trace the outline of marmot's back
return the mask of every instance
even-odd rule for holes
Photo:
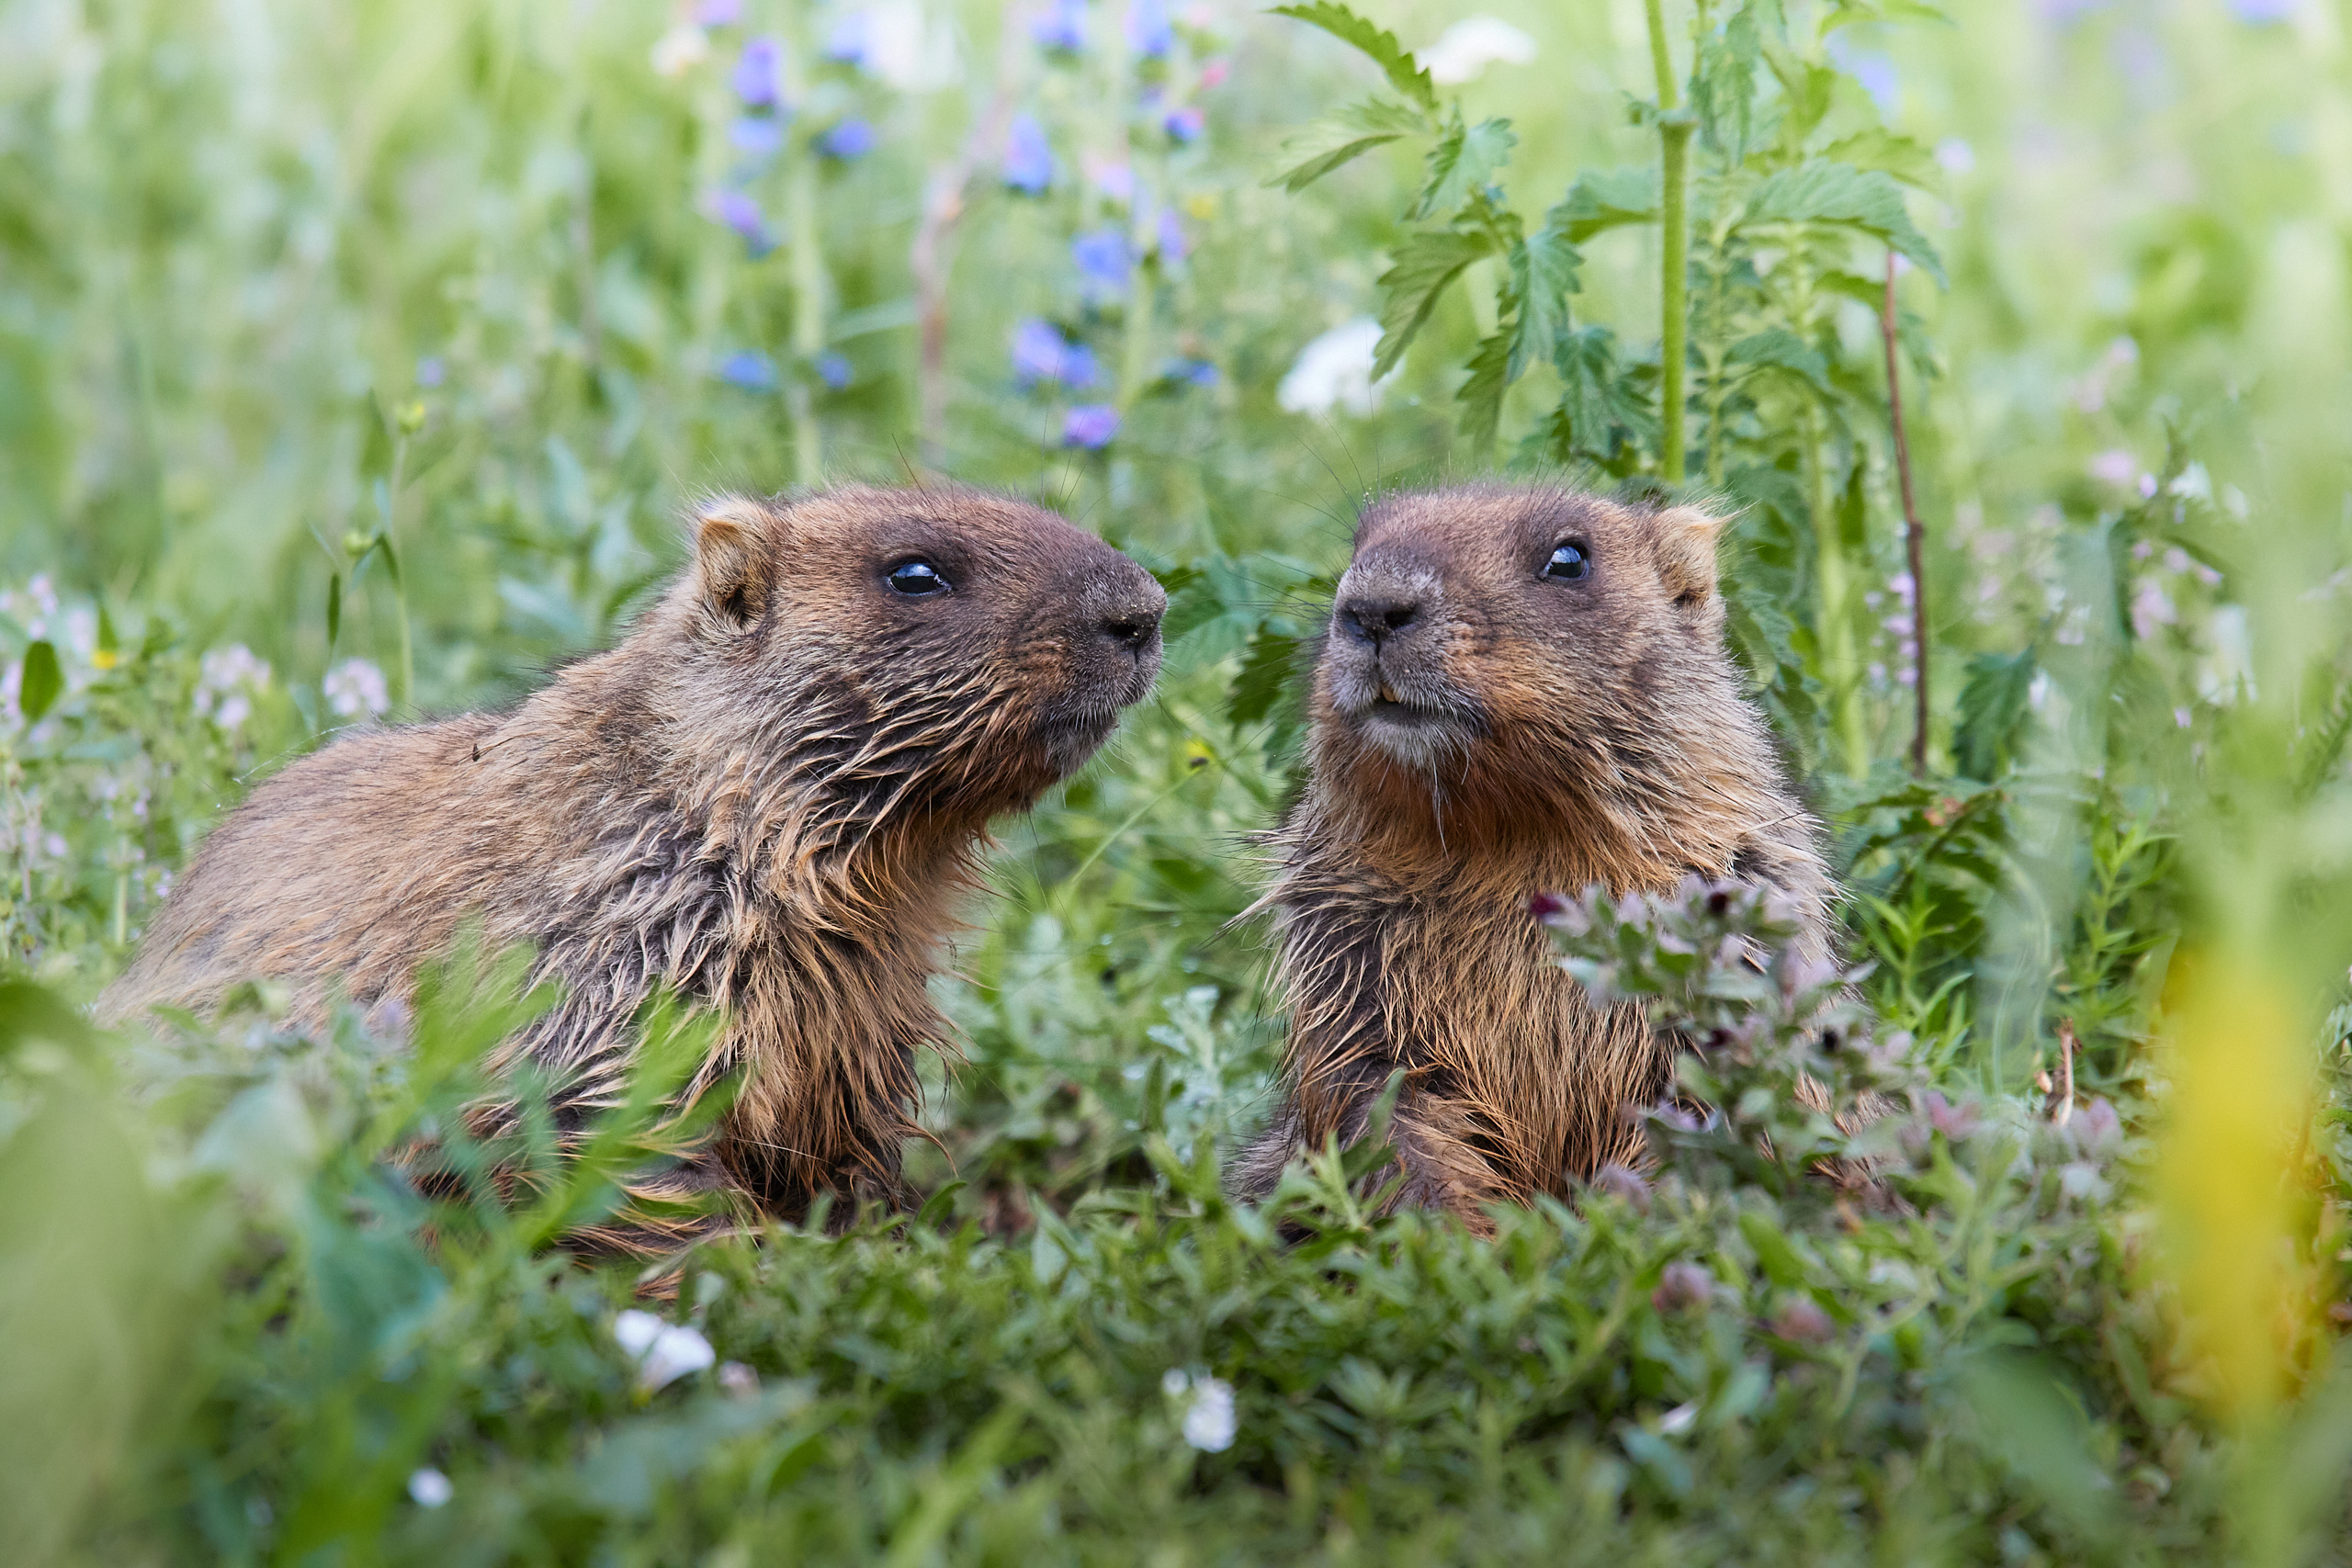
[[[1670,1053],[1630,1006],[1601,1012],[1556,964],[1528,903],[1540,891],[1667,889],[1690,873],[1765,882],[1792,897],[1816,949],[1827,949],[1831,880],[1814,845],[1815,824],[1789,789],[1760,713],[1742,696],[1715,591],[1715,520],[1690,509],[1644,510],[1552,488],[1490,485],[1392,497],[1364,516],[1315,671],[1307,788],[1273,838],[1283,984],[1292,1012],[1283,1110],[1236,1174],[1241,1191],[1266,1190],[1294,1153],[1356,1135],[1392,1070],[1408,1074],[1391,1134],[1409,1176],[1402,1201],[1450,1208],[1477,1224],[1482,1202],[1566,1192],[1575,1180],[1640,1148],[1626,1106],[1654,1101],[1670,1084]]]
[[[987,821],[1033,802],[1087,759],[1157,675],[1162,591],[1140,567],[1050,513],[978,491],[842,489],[786,503],[726,499],[700,509],[694,563],[616,649],[571,666],[514,711],[355,736],[286,770],[225,820],[204,846],[103,1007],[115,1018],[160,1003],[205,1009],[249,976],[288,981],[306,1021],[320,1022],[337,986],[361,1003],[399,997],[472,914],[493,942],[529,942],[564,999],[507,1046],[567,1073],[557,1118],[567,1129],[619,1095],[637,1010],[658,983],[729,1011],[703,1082],[740,1067],[742,1088],[718,1141],[689,1170],[703,1186],[729,1186],[774,1213],[795,1218],[817,1192],[894,1194],[918,1048],[945,1034],[924,986]]]

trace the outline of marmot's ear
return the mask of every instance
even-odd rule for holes
[[[722,496],[698,504],[694,514],[695,565],[702,602],[723,624],[739,628],[755,621],[764,607],[766,586],[763,572],[767,513],[758,502],[742,497]]]
[[[1678,606],[1691,609],[1702,607],[1713,598],[1716,585],[1716,541],[1725,520],[1688,506],[1672,508],[1657,515],[1658,563],[1662,581]]]

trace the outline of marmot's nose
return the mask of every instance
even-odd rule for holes
[[[1116,646],[1128,652],[1140,652],[1156,641],[1160,617],[1159,611],[1145,608],[1136,608],[1114,612],[1098,622],[1098,631]]]
[[[1421,618],[1422,607],[1418,598],[1389,593],[1362,593],[1351,595],[1339,606],[1339,618],[1343,626],[1359,638],[1378,647],[1391,636],[1407,628]]]

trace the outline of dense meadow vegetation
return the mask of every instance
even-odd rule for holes
[[[1610,0],[1250,7],[1212,0],[191,3],[12,0],[0,16],[0,1508],[17,1562],[2023,1562],[2350,1560],[2352,1033],[2352,13],[2322,0]],[[501,703],[616,632],[678,560],[693,494],[933,474],[1055,503],[1152,568],[1170,592],[1166,676],[1100,759],[1001,840],[940,998],[967,1037],[962,1061],[928,1063],[918,1213],[704,1246],[668,1302],[548,1247],[661,1139],[660,1105],[708,1021],[659,1012],[637,1093],[576,1163],[537,1162],[526,1200],[423,1196],[383,1158],[484,1092],[479,1056],[522,1015],[514,955],[458,954],[421,990],[407,1036],[300,1037],[262,985],[211,1020],[101,1035],[85,1019],[208,826],[255,780],[348,726]],[[1218,1158],[1266,1112],[1278,1036],[1253,845],[1296,783],[1301,665],[1364,499],[1390,487],[1500,471],[1736,510],[1724,561],[1734,642],[1848,880],[1846,973],[1719,965],[1726,937],[1777,930],[1744,897],[1569,898],[1550,917],[1571,972],[1688,1032],[1687,1108],[1651,1118],[1655,1166],[1499,1221],[1493,1240],[1368,1203],[1372,1149],[1327,1155],[1257,1210],[1219,1196]],[[1804,1110],[1798,1075],[1896,1107],[1857,1131]]]

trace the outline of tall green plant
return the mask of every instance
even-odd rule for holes
[[[1394,38],[1345,6],[1328,1],[1278,8],[1351,44],[1380,66],[1388,89],[1327,117],[1303,141],[1304,157],[1274,182],[1295,193],[1373,149],[1401,141],[1422,149],[1426,175],[1402,220],[1408,226],[1381,277],[1376,377],[1398,364],[1451,286],[1478,262],[1495,257],[1495,331],[1476,345],[1457,393],[1461,437],[1475,459],[1488,457],[1503,423],[1507,391],[1535,364],[1550,363],[1558,391],[1518,443],[1514,461],[1581,467],[1679,491],[1694,423],[1708,491],[1768,514],[1787,536],[1776,580],[1744,599],[1741,636],[1801,732],[1826,728],[1837,765],[1858,777],[1871,764],[1856,618],[1873,505],[1867,477],[1886,413],[1880,390],[1860,363],[1848,365],[1835,320],[1846,301],[1879,310],[1883,298],[1860,256],[1893,251],[1941,283],[1942,260],[1906,210],[1905,187],[1937,190],[1941,175],[1928,149],[1885,128],[1869,96],[1826,56],[1831,35],[1853,23],[1936,16],[1926,6],[1831,6],[1801,29],[1776,0],[1701,1],[1690,17],[1690,66],[1679,72],[1663,0],[1646,6],[1656,96],[1630,104],[1633,119],[1658,134],[1656,164],[1582,172],[1536,222],[1513,210],[1500,179],[1517,138],[1505,118],[1469,122]],[[1660,341],[1656,357],[1622,349],[1610,329],[1572,319],[1586,245],[1606,232],[1657,226],[1660,234]],[[1773,605],[1797,604],[1811,622],[1801,628]]]

